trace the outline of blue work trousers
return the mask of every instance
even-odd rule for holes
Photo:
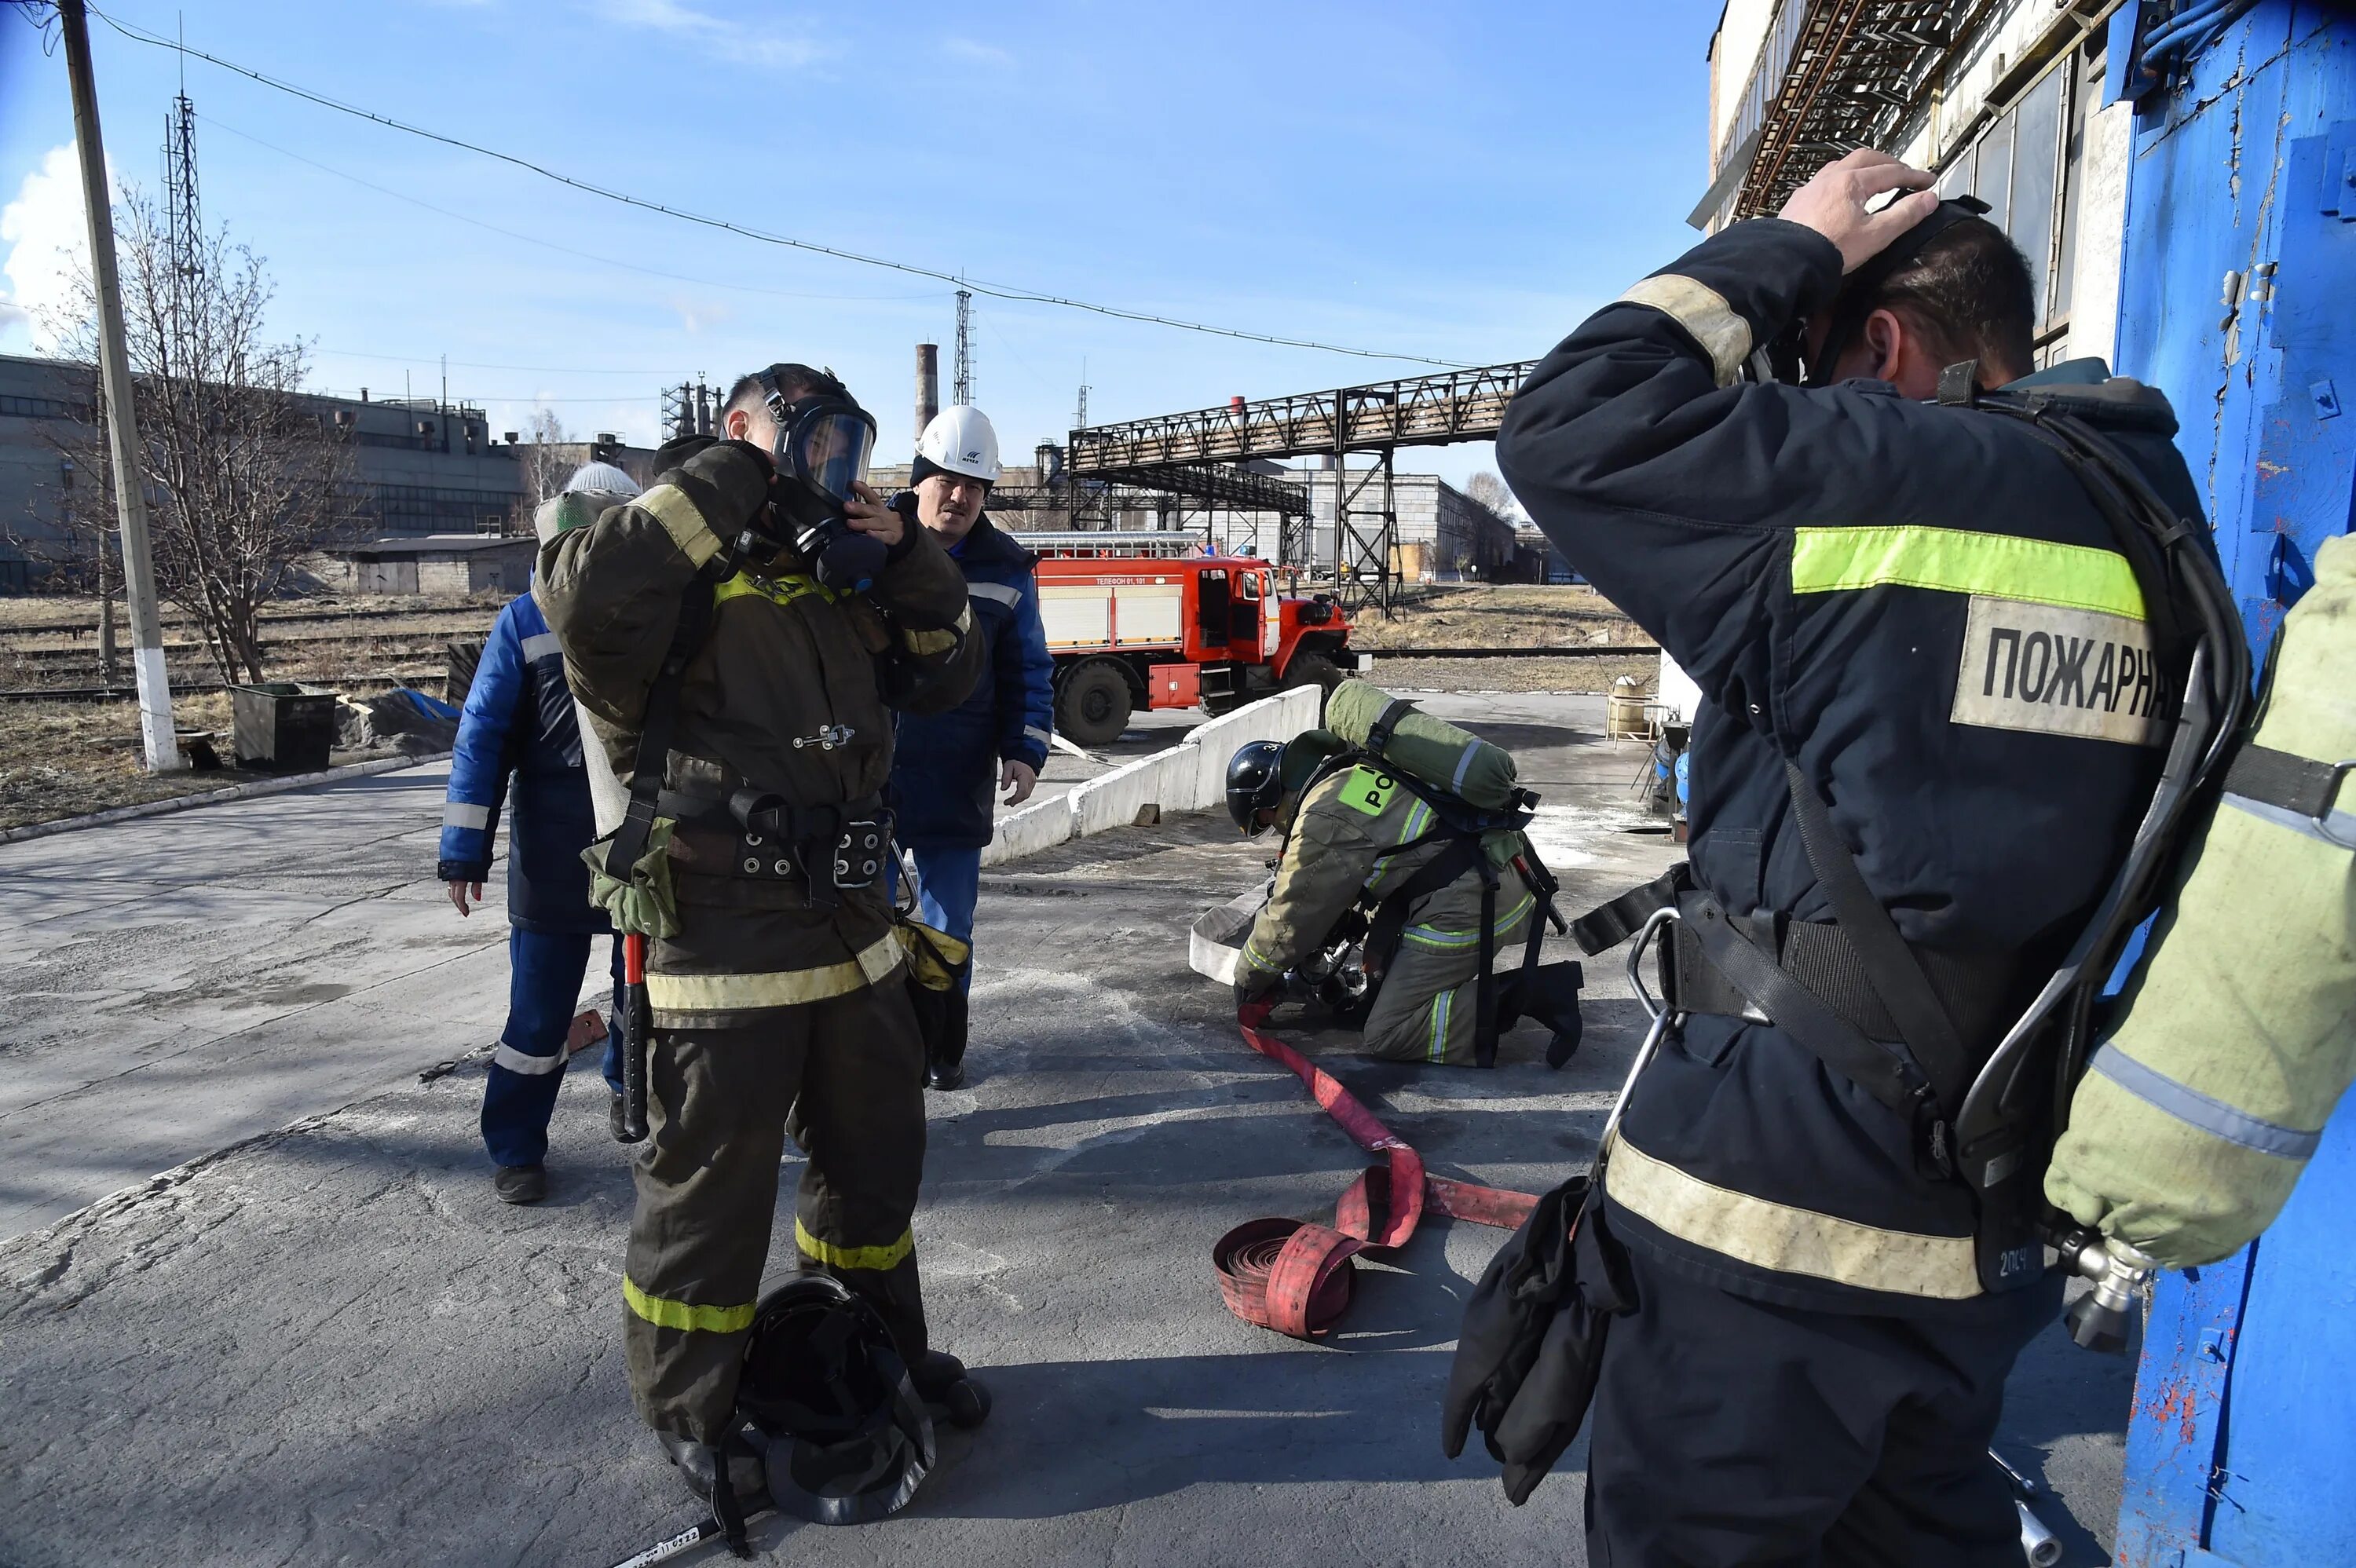
[[[926,848],[911,847],[919,889],[919,916],[926,924],[967,943],[971,940],[977,905],[980,848]],[[969,989],[970,965],[960,979],[960,989]]]
[[[584,933],[552,933],[510,928],[510,1003],[506,1025],[489,1067],[480,1124],[487,1149],[495,1164],[504,1167],[542,1164],[546,1154],[548,1126],[567,1059],[564,1048],[594,942],[609,940],[615,996],[609,1011],[604,1076],[615,1093],[621,1091],[623,1027],[621,1001],[622,966],[620,940]]]

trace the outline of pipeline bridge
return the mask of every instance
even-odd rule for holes
[[[1331,456],[1335,473],[1333,552],[1337,593],[1345,607],[1389,610],[1396,576],[1392,557],[1397,521],[1393,456],[1398,449],[1494,439],[1508,402],[1537,364],[1525,360],[1265,400],[1234,399],[1226,406],[1071,430],[1065,457],[1067,481],[1106,492],[1186,498],[1238,511],[1275,514],[1284,532],[1278,558],[1290,563],[1313,560],[1312,517],[1307,488],[1241,465],[1258,460]],[[1372,465],[1350,468],[1352,454],[1373,454]]]

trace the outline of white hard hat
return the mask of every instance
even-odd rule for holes
[[[918,459],[937,469],[996,484],[1001,474],[997,436],[989,419],[975,407],[961,405],[942,410],[924,429],[918,443]]]
[[[641,494],[641,486],[618,466],[601,461],[593,461],[584,464],[573,473],[563,487],[565,493],[591,492],[616,496],[626,498],[634,497]]]

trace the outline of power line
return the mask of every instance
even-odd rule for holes
[[[1366,358],[1423,364],[1450,368],[1468,368],[1465,363],[1422,356],[1385,353],[1212,325],[1011,286],[988,284],[932,269],[766,231],[662,204],[571,176],[519,156],[354,106],[121,21],[94,8],[90,11],[127,39],[191,56],[282,92],[352,117],[509,165],[555,183],[616,203],[766,243],[950,283],[994,298],[1073,309],[1115,318],[1237,339]]]
[[[835,302],[897,302],[946,297],[946,291],[931,290],[893,294],[843,294],[788,291],[675,273],[568,247],[529,233],[509,229],[380,185],[239,130],[211,114],[199,112],[198,117],[210,125],[253,144],[362,187],[465,224],[562,254],[647,276],[770,297]]]

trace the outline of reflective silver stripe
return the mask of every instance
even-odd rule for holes
[[[451,802],[445,805],[443,819],[443,827],[478,830],[487,827],[490,809],[487,805]]]
[[[984,582],[969,582],[969,596],[991,600],[1012,607],[1019,605],[1021,594],[1018,589],[1006,585]]]
[[[2335,808],[2322,824],[2298,811],[2229,792],[2222,797],[2225,804],[2261,819],[2340,848],[2356,848],[2356,812]]]
[[[1052,746],[1053,737],[1050,732],[1036,726],[1025,725],[1023,733],[1028,738],[1035,741],[1044,746]]]
[[[1464,779],[1477,751],[1482,743],[1477,739],[1469,741],[1462,751],[1459,763],[1452,775],[1450,787],[1451,792],[1461,795]]]
[[[1712,1184],[1649,1156],[1628,1141],[1623,1131],[1612,1146],[1605,1177],[1612,1200],[1672,1235],[1706,1249],[1764,1269],[1815,1277],[1869,1290],[1934,1299],[1965,1299],[1981,1295],[1973,1239],[1887,1230],[1773,1201]]]
[[[557,635],[552,632],[536,635],[524,638],[520,644],[522,656],[528,662],[535,662],[545,657],[561,657],[562,650]]]
[[[2302,1160],[2311,1157],[2319,1145],[2320,1132],[2304,1132],[2263,1120],[2177,1082],[2121,1051],[2115,1044],[2105,1044],[2093,1056],[2092,1068],[2127,1093],[2190,1126],[2234,1145],[2276,1157]]]
[[[493,1052],[492,1064],[519,1074],[536,1076],[560,1072],[567,1061],[567,1055],[561,1044],[557,1051],[546,1056],[525,1054],[502,1041]]]
[[[1645,279],[1625,292],[1619,302],[1647,305],[1671,316],[1694,337],[1712,361],[1717,385],[1731,386],[1753,346],[1752,328],[1719,293],[1691,279],[1670,273]]]
[[[676,485],[658,485],[630,502],[655,517],[691,562],[700,568],[720,551],[723,543],[712,530],[691,499]]]

